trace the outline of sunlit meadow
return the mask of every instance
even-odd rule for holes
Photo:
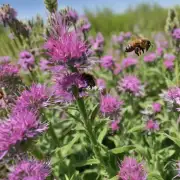
[[[1,5],[0,10],[0,21],[1,25],[0,34],[1,45],[0,50],[0,173],[0,179],[7,180],[130,180],[165,180],[180,179],[180,70],[180,26],[178,18],[178,11],[174,9],[165,10],[156,6],[150,8],[148,12],[158,13],[165,15],[155,20],[156,25],[152,24],[153,20],[144,28],[144,19],[130,23],[130,17],[133,17],[133,10],[123,15],[115,15],[106,9],[98,14],[94,15],[86,10],[86,16],[80,16],[73,7],[68,7],[62,10],[57,10],[58,6],[56,0],[45,0],[45,5],[48,11],[46,24],[40,16],[25,22],[20,21],[17,17],[18,10],[8,5]],[[153,46],[146,52],[138,57],[134,52],[125,54],[125,49],[132,37],[145,36],[152,42]],[[113,21],[112,27],[103,26],[107,17],[107,22]],[[115,24],[118,17],[121,22],[122,28]],[[138,10],[149,6],[141,5]],[[104,14],[109,12],[109,17]],[[160,25],[157,20],[161,20]]]

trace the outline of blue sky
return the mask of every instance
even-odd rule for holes
[[[142,2],[147,3],[151,1],[148,0],[58,0],[59,2],[59,8],[62,8],[67,6],[67,5],[72,7],[77,10],[80,14],[83,14],[83,10],[84,8],[88,8],[92,10],[92,11],[99,7],[99,8],[106,7],[112,8],[115,12],[123,12],[129,5],[134,6]],[[18,11],[18,14],[19,18],[23,19],[27,19],[32,17],[38,13],[44,17],[45,19],[46,15],[46,10],[42,0],[0,0],[0,4],[7,3],[8,3]],[[180,0],[152,0],[151,2],[158,2],[161,6],[168,7],[173,6],[179,4],[180,6]]]

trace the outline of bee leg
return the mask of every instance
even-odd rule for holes
[[[141,49],[144,54],[144,49],[143,48]]]
[[[138,47],[135,48],[135,52],[139,57],[140,49],[139,47]]]

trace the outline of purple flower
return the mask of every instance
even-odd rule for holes
[[[10,63],[6,63],[4,64],[0,64],[0,79],[4,80],[3,79],[3,78],[8,77],[17,76],[19,71],[18,67],[14,65],[8,64]]]
[[[76,23],[78,19],[78,14],[74,9],[70,9],[68,13],[69,19],[74,23]]]
[[[81,40],[76,32],[65,32],[57,39],[49,38],[45,44],[45,46],[44,46],[48,51],[48,53],[53,63],[61,65],[66,64],[74,65],[77,64],[84,64],[87,59],[87,48],[85,43]]]
[[[8,56],[0,56],[0,66],[2,64],[6,64],[10,63],[10,57]]]
[[[110,126],[113,132],[119,130],[120,127],[119,126],[120,120],[113,120],[112,122],[111,120]]]
[[[144,61],[147,62],[154,62],[156,59],[157,58],[155,53],[151,53],[145,56],[144,57]]]
[[[119,100],[115,97],[112,96],[108,94],[109,95],[101,96],[100,108],[101,112],[105,114],[106,115],[110,115],[114,113],[116,113],[121,109],[119,108],[123,105],[123,101]]]
[[[0,124],[0,159],[2,159],[8,152],[9,151],[20,142],[29,139],[27,138],[32,138],[39,134],[47,129],[47,126],[43,124],[40,123],[40,121],[38,121],[36,115],[33,113],[29,111],[25,110],[21,111],[18,111],[14,113],[13,114],[7,121],[2,121]]]
[[[163,48],[159,47],[157,47],[156,52],[157,56],[162,56],[163,54]]]
[[[160,103],[156,103],[156,102],[152,104],[152,107],[154,112],[157,113],[161,111],[161,104]]]
[[[169,88],[166,92],[165,90],[161,95],[161,96],[164,100],[164,101],[168,103],[168,107],[171,109],[174,108],[178,111],[180,111],[180,107],[179,109],[180,103],[180,88],[178,87],[173,87]]]
[[[115,62],[115,67],[113,71],[114,75],[118,75],[122,70],[122,68],[120,64],[116,63]]]
[[[45,59],[41,59],[39,63],[40,69],[43,71],[49,70],[51,68],[49,66],[50,62],[49,61]]]
[[[111,69],[113,67],[114,63],[113,57],[111,56],[105,56],[101,58],[101,66],[107,69]]]
[[[144,168],[142,163],[138,163],[136,159],[134,158],[129,157],[125,157],[119,168],[120,168],[119,174],[118,175],[120,180],[147,180],[147,173]]]
[[[27,70],[32,69],[34,66],[35,60],[32,54],[27,51],[24,51],[20,53],[19,58],[18,64],[23,68],[21,69]]]
[[[28,89],[30,90],[24,90],[21,94],[21,96],[17,98],[13,111],[14,112],[26,110],[29,110],[36,111],[44,107],[48,104],[48,101],[51,95],[50,94],[50,90],[44,85],[38,84],[34,84]]]
[[[176,58],[176,56],[172,54],[165,54],[164,57],[165,60],[174,61]]]
[[[128,68],[128,67],[136,65],[138,63],[137,59],[129,57],[122,60],[122,67],[124,68]]]
[[[73,90],[74,86],[79,89],[80,88],[86,88],[87,86],[87,84],[80,74],[76,73],[72,73],[70,74],[66,74],[60,77],[55,77],[55,79],[56,83],[54,89],[55,89],[55,93],[57,97],[57,101],[62,102],[69,102],[74,100],[75,99],[74,97]],[[79,95],[82,96],[82,94]]]
[[[123,43],[124,39],[125,38],[121,35],[119,36],[118,36],[116,40],[118,44],[119,44]]]
[[[136,96],[144,95],[143,94],[144,88],[145,87],[141,85],[141,81],[135,76],[131,75],[129,75],[125,77],[118,83],[119,85],[118,89],[123,92],[128,92]]]
[[[106,88],[105,80],[103,79],[97,79],[96,82],[97,80],[97,85],[100,90],[102,90]]]
[[[146,128],[146,130],[152,132],[160,130],[159,129],[159,123],[158,122],[151,119],[147,121],[146,124],[145,130]]]
[[[12,23],[13,20],[16,19],[17,13],[14,8],[10,7],[10,6],[9,4],[5,4],[1,6],[0,9],[0,23],[3,23],[5,25],[11,23]]]
[[[124,35],[125,38],[129,39],[131,36],[132,35],[131,32],[126,32]]]
[[[177,40],[180,40],[180,28],[176,28],[176,30],[175,28],[172,35],[173,37],[174,38]]]
[[[169,61],[168,59],[163,62],[163,63],[166,69],[169,70],[173,70],[174,66],[174,61],[170,60]]]
[[[83,16],[79,19],[78,23],[78,27],[79,26],[82,32],[88,32],[90,30],[91,26],[91,25],[87,17]]]
[[[28,180],[44,180],[48,177],[50,173],[50,169],[47,163],[44,163],[40,161],[34,160],[23,160],[13,167],[13,168],[9,174],[8,177],[9,180],[21,180],[19,179]]]
[[[98,42],[100,44],[104,44],[104,38],[102,34],[103,33],[98,32],[96,38],[96,42]]]

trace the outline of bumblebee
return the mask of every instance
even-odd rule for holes
[[[125,48],[125,52],[130,52],[135,51],[135,52],[138,56],[141,55],[141,50],[144,54],[144,50],[148,51],[148,50],[151,46],[152,45],[150,41],[148,39],[144,38],[138,38],[130,42],[128,46]]]
[[[81,92],[88,87],[93,88],[95,85],[96,87],[96,81],[93,75],[92,75],[88,73],[82,73],[81,75],[82,79],[86,82],[87,86],[85,87],[79,88],[79,92]]]

